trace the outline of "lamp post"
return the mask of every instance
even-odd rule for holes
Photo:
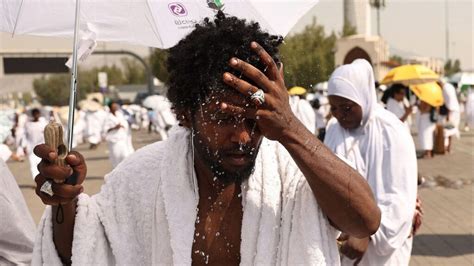
[[[445,0],[445,43],[445,49],[446,49],[445,53],[446,61],[450,60],[449,59],[449,9],[448,0]]]
[[[377,10],[377,33],[380,37],[381,36],[380,27],[380,10],[385,7],[385,0],[370,0],[370,5]]]

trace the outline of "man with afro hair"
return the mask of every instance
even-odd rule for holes
[[[51,179],[66,179],[73,172],[77,180],[75,185],[52,183],[52,196],[37,188],[37,193],[45,204],[54,206],[47,209],[40,224],[41,237],[37,243],[33,262],[47,264],[60,262],[89,265],[123,264],[134,265],[237,265],[340,264],[336,241],[338,230],[357,237],[367,237],[376,231],[380,222],[380,214],[367,183],[357,172],[333,154],[296,119],[290,108],[283,76],[283,66],[278,56],[278,46],[283,42],[281,37],[271,35],[261,30],[259,24],[224,15],[221,11],[213,19],[206,19],[174,47],[170,49],[168,68],[170,75],[168,96],[181,125],[172,129],[168,140],[149,145],[129,157],[108,175],[100,193],[91,197],[82,193],[82,183],[86,175],[86,166],[80,153],[72,152],[66,159],[71,168],[56,166],[49,163],[58,156],[45,145],[36,146],[35,153],[43,159],[36,181],[39,189]],[[58,204],[62,204],[62,213],[59,212]]]

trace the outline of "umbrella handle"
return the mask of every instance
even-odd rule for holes
[[[67,147],[64,143],[63,130],[62,125],[56,122],[51,121],[44,129],[44,134],[45,144],[49,146],[52,149],[58,154],[58,158],[53,163],[59,166],[67,166],[65,159],[68,153]],[[62,183],[65,181],[55,179],[54,182],[58,183]]]

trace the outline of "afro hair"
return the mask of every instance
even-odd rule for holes
[[[241,77],[241,74],[229,67],[228,62],[232,57],[236,57],[253,65],[264,72],[265,66],[254,52],[250,50],[250,43],[254,41],[260,44],[273,59],[276,63],[280,62],[278,55],[278,47],[283,41],[283,37],[268,34],[261,29],[258,23],[251,22],[231,16],[227,16],[220,10],[212,21],[208,17],[200,24],[196,24],[195,29],[175,46],[170,49],[167,65],[169,73],[168,92],[168,97],[175,111],[190,110],[193,114],[198,105],[206,100],[211,92],[218,92],[228,88],[222,81],[223,72],[229,72]],[[244,77],[241,78],[253,83]]]

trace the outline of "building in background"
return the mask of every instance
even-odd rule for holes
[[[65,65],[72,52],[72,39],[39,37],[31,36],[16,36],[12,38],[11,34],[0,33],[0,101],[9,101],[20,98],[27,94],[34,97],[33,84],[33,80],[42,76],[47,75],[61,73],[69,73],[69,69]],[[79,67],[86,70],[95,67],[116,65],[120,67],[122,63],[121,58],[133,58],[126,55],[96,55],[92,54],[85,62],[80,63]],[[107,43],[100,42],[94,51],[129,51],[143,58],[149,56],[150,48],[143,46],[136,46],[127,44],[107,42]]]
[[[355,60],[360,58],[365,59],[373,66],[375,78],[377,80],[381,80],[387,74],[390,69],[390,67],[385,63],[389,61],[390,52],[389,54],[389,45],[384,39],[379,36],[354,35],[341,38],[336,42],[335,67],[345,64],[349,64]]]
[[[355,60],[360,58],[365,59],[370,62],[373,67],[376,81],[382,79],[388,72],[390,67],[385,63],[389,61],[390,56],[388,43],[381,36],[375,36],[371,34],[371,8],[369,0],[344,0],[343,10],[344,18],[344,25],[348,26],[356,30],[357,34],[349,36],[343,37],[337,40],[336,44],[335,63],[336,67],[344,64],[348,64]]]
[[[366,36],[371,36],[371,12],[370,7],[369,0],[344,0],[343,9],[344,20],[344,24],[347,24],[355,28],[358,34]]]

